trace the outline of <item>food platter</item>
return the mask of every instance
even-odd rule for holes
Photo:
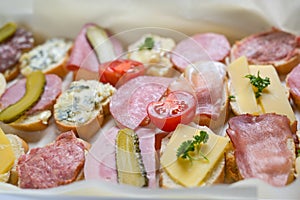
[[[74,39],[84,23],[89,22],[94,22],[106,28],[126,46],[137,40],[141,35],[151,32],[170,37],[177,41],[192,34],[210,31],[225,34],[232,43],[236,40],[253,33],[270,29],[273,26],[300,35],[300,27],[298,23],[300,4],[296,2],[285,3],[284,1],[276,1],[271,4],[266,1],[216,1],[205,2],[201,1],[166,1],[158,3],[158,1],[129,1],[127,5],[116,7],[115,4],[120,2],[116,0],[112,2],[91,0],[84,2],[80,1],[76,2],[69,0],[63,1],[55,0],[50,2],[41,0],[28,0],[24,1],[15,0],[7,2],[0,2],[0,24],[10,21],[14,21],[26,27],[34,32],[38,42],[42,42],[46,38],[57,36]],[[7,184],[0,184],[1,193],[7,193],[27,195],[66,195],[120,197],[155,198],[196,198],[200,199],[211,198],[243,199],[268,198],[295,198],[300,196],[298,188],[300,184],[298,179],[290,185],[283,188],[275,188],[261,181],[252,179],[242,181],[229,185],[179,190],[164,190],[160,189],[154,190],[132,188],[127,186],[110,184],[99,181],[83,181],[56,188],[44,190],[23,190]],[[53,141],[59,133],[55,126],[54,121],[50,121],[51,126],[42,132],[26,133],[20,133],[23,137],[30,138],[29,143],[30,147],[40,147]],[[112,126],[113,122],[111,118],[107,118],[98,134]],[[64,80],[63,88],[67,88],[73,76],[70,72]],[[93,143],[96,139],[97,134],[88,142]],[[295,109],[296,115],[299,121],[299,110]],[[20,6],[15,7],[16,3]]]

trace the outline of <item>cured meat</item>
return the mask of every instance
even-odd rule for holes
[[[32,33],[25,30],[26,29],[19,28],[9,40],[1,44],[0,45],[0,72],[4,72],[5,70],[9,69],[14,66],[15,66],[21,56],[22,51],[33,48],[34,43],[34,39]]]
[[[232,61],[243,55],[247,57],[249,63],[254,64],[272,64],[277,61],[286,61],[290,59],[298,53],[296,49],[298,45],[297,37],[295,35],[275,29],[272,30],[272,31],[261,33],[249,36],[238,42],[237,42],[232,50],[231,55]]]
[[[226,99],[227,87],[225,80],[226,80],[226,67],[223,63],[217,62],[199,62],[188,66],[185,70],[183,74],[184,76],[179,79],[170,86],[170,90],[174,91],[179,90],[183,90],[192,93],[196,97],[197,101],[196,115],[205,115],[212,119],[216,120],[220,115],[222,109],[227,99]]]
[[[292,70],[288,75],[286,81],[288,87],[289,87],[291,95],[295,103],[299,106],[300,106],[300,78],[299,80],[300,74],[300,64]]]
[[[226,130],[231,140],[235,149],[235,155],[236,161],[239,171],[243,178],[257,178],[275,186],[282,186],[286,185],[292,169],[295,155],[294,150],[288,148],[292,146],[288,144],[289,140],[293,141],[293,137],[290,126],[290,121],[286,116],[274,114],[265,114],[258,116],[254,116],[247,114],[234,117],[229,120],[229,128]]]
[[[85,69],[92,72],[98,72],[98,67],[100,62],[99,62],[95,52],[94,51],[86,36],[87,28],[92,26],[96,26],[98,25],[91,23],[87,23],[89,24],[84,25],[76,39],[67,66],[68,69],[72,70]],[[121,44],[116,38],[112,37],[108,38],[112,44],[114,51],[117,56],[121,55],[123,51],[123,48]]]
[[[115,140],[118,133],[119,129],[113,126],[111,129],[107,131],[102,133],[97,140],[93,145],[91,149],[87,155],[84,169],[85,179],[88,180],[103,180],[108,181],[113,183],[117,183],[117,176],[115,152]],[[154,146],[155,146],[155,135],[152,129],[141,128],[136,130],[136,132],[139,138],[141,153],[143,161],[147,174],[149,181],[149,187],[156,187],[156,162],[155,160],[156,154]]]
[[[21,55],[21,51],[15,48],[10,44],[1,44],[0,47],[0,72],[4,72],[8,69],[9,69],[15,65],[18,61]]]
[[[99,63],[97,59],[96,55],[89,43],[86,36],[86,31],[89,26],[95,26],[95,24],[93,24],[89,23],[89,24],[84,25],[76,39],[74,43],[74,46],[71,53],[70,58],[68,62],[67,67],[69,70],[77,70],[81,67],[90,71],[98,71],[98,67]]]
[[[46,109],[50,109],[50,108],[54,103],[56,99],[61,92],[62,85],[62,81],[58,76],[53,74],[48,74],[50,75],[46,75],[46,83],[43,94],[42,95],[40,99],[27,113],[28,114],[32,114],[37,111],[41,111]],[[26,91],[26,79],[21,79],[5,91],[5,93],[1,96],[0,101],[0,108],[3,109],[15,103],[23,97]]]
[[[173,80],[172,78],[168,78],[149,76],[139,76],[139,77],[132,79],[120,87],[117,91],[112,97],[110,104],[110,111],[112,115],[117,122],[120,127],[125,127],[133,129],[137,128],[141,123],[147,116],[147,107],[150,102],[154,101],[158,101],[166,91],[169,85]]]
[[[19,184],[21,188],[30,188],[35,189],[56,187],[62,185],[70,183],[76,180],[84,165],[85,159],[85,145],[80,141],[76,138],[73,132],[69,131],[62,134],[58,136],[54,143],[48,145],[44,147],[31,149],[29,153],[21,156],[18,161],[17,167],[19,178]]]
[[[198,34],[184,40],[178,43],[174,50],[171,58],[173,63],[182,71],[186,68],[189,64],[201,61],[223,61],[229,55],[230,49],[230,45],[227,39],[224,35],[213,33],[207,33],[203,34]]]

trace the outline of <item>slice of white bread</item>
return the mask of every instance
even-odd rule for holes
[[[202,185],[198,185],[201,186],[211,185],[215,184],[224,183],[225,173],[225,153],[217,162],[213,169],[208,173],[204,180]],[[159,186],[163,188],[182,188],[185,187],[176,182],[171,178],[169,176],[164,170],[162,167],[160,170]],[[162,155],[170,139],[170,134],[169,136],[163,139],[161,143],[161,153]]]
[[[8,82],[14,79],[18,76],[20,71],[18,65],[17,65],[13,67],[4,71],[4,73],[3,73],[6,80]]]
[[[38,131],[43,130],[47,128],[49,123],[48,122],[52,114],[50,110],[44,110],[46,111],[42,111],[29,115],[24,115],[22,116],[17,120],[12,123],[8,124],[11,126],[16,129],[24,131]]]
[[[115,91],[114,87],[108,84],[104,84],[99,82],[95,80],[81,80],[72,82],[69,88],[63,93],[59,97],[54,107],[54,116],[55,122],[57,126],[60,131],[65,131],[72,130],[77,133],[80,138],[87,140],[91,138],[100,128],[103,122],[105,115],[109,114],[109,104],[111,97]]]
[[[12,134],[6,134],[6,135],[10,142],[12,146],[13,151],[16,159],[15,160],[14,164],[10,171],[4,174],[0,174],[0,182],[7,182],[12,184],[17,185],[18,179],[18,174],[16,170],[17,161],[19,157],[27,152],[29,148],[27,143],[24,140],[17,136]]]
[[[67,64],[72,47],[73,43],[69,40],[57,38],[52,39],[48,40],[43,44],[37,46],[30,51],[22,55],[19,61],[19,67],[21,71],[21,74],[26,75],[30,74],[34,70],[42,70],[46,74],[55,74],[63,78],[68,72],[66,68],[66,64]]]
[[[4,92],[5,92],[7,84],[5,77],[1,72],[0,75],[0,98]]]

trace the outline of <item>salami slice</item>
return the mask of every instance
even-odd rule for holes
[[[22,51],[33,48],[34,40],[32,33],[25,30],[26,29],[19,28],[9,40],[4,43],[0,44],[0,72],[3,72],[15,66],[19,59],[21,55]]]
[[[17,167],[19,178],[19,184],[21,188],[30,188],[34,189],[47,188],[57,187],[58,186],[67,184],[75,181],[77,177],[82,169],[84,165],[85,159],[85,147],[82,141],[79,141],[76,137],[73,132],[69,131],[64,133],[57,137],[54,143],[48,145],[44,147],[31,149],[31,151],[27,154],[23,155],[19,158]]]
[[[249,62],[253,64],[274,64],[274,62],[284,60],[288,60],[294,56],[297,52],[295,51],[298,44],[296,36],[292,34],[275,29],[271,31],[265,32],[252,35],[241,40],[236,43],[232,49],[231,56],[232,60],[236,59],[241,56],[246,56]]]
[[[193,36],[178,43],[173,52],[171,58],[173,63],[182,71],[190,64],[200,61],[223,61],[229,55],[230,49],[230,45],[227,39],[224,35],[213,33],[206,33],[204,34],[198,34]]]
[[[1,44],[0,47],[0,72],[3,72],[12,67],[17,63],[21,55],[21,51],[13,47],[11,44],[7,43],[5,44]]]
[[[85,180],[103,180],[114,183],[117,183],[117,177],[116,160],[115,153],[116,151],[115,140],[119,130],[117,127],[112,127],[111,129],[105,132],[101,133],[96,142],[95,142],[87,155],[85,164],[84,168]],[[156,163],[155,156],[156,154],[154,146],[155,146],[155,135],[154,130],[146,128],[140,128],[136,130],[136,132],[139,138],[140,146],[141,153],[143,161],[147,174],[149,181],[149,187],[152,188],[156,187]]]
[[[46,86],[45,86],[43,94],[37,104],[28,111],[27,114],[31,114],[37,111],[48,109],[53,105],[56,99],[61,92],[62,85],[62,81],[58,76],[53,74],[48,74],[50,75],[46,75]],[[0,109],[3,109],[15,103],[23,97],[26,91],[26,79],[21,79],[13,85],[7,89],[0,99]]]
[[[33,48],[34,42],[33,34],[30,32],[22,28],[18,28],[15,33],[10,42],[12,46],[19,50],[27,50]]]
[[[154,101],[158,101],[166,91],[169,85],[174,79],[170,78],[159,77],[145,76],[139,76],[139,77],[132,79],[125,84],[120,87],[117,91],[112,97],[110,104],[110,111],[112,115],[117,122],[120,127],[125,127],[133,129],[137,128],[146,117],[147,115],[147,107],[149,103]]]

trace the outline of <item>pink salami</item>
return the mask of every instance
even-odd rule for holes
[[[73,132],[69,131],[64,133],[57,137],[54,143],[48,145],[44,147],[31,149],[29,153],[21,156],[18,161],[17,167],[19,178],[19,184],[21,188],[27,188],[36,189],[57,187],[58,186],[68,184],[76,180],[77,177],[83,168],[85,160],[85,147],[82,141],[79,141],[76,137]]]
[[[237,42],[234,46],[231,53],[231,59],[234,60],[243,55],[247,57],[249,62],[253,64],[273,64],[273,62],[283,60],[287,61],[288,60],[298,53],[296,49],[298,45],[297,37],[295,35],[275,29],[273,29],[272,31],[255,34],[245,38],[242,40]]]
[[[288,139],[293,140],[293,135],[290,126],[290,122],[286,116],[273,114],[265,114],[258,116],[247,115],[241,115],[234,117],[229,120],[229,128],[226,130],[232,142],[235,150],[236,163],[243,178],[257,178],[276,186],[282,186],[286,185],[293,166],[293,159],[295,153],[288,148]]]
[[[206,33],[202,34],[198,34],[193,36],[178,43],[173,52],[171,57],[172,61],[177,68],[182,71],[190,64],[200,61],[223,61],[229,55],[230,49],[230,45],[227,39],[224,35],[213,33]]]
[[[139,77],[132,79],[120,87],[117,91],[112,97],[110,104],[110,111],[112,115],[117,122],[120,127],[125,127],[133,129],[137,128],[141,123],[147,116],[147,107],[149,103],[154,101],[158,101],[166,91],[169,85],[174,79],[170,78],[159,77],[145,76],[139,76]]]
[[[44,91],[40,99],[27,113],[28,114],[33,114],[34,112],[41,111],[47,109],[51,109],[51,107],[55,102],[56,99],[61,92],[62,85],[62,81],[58,76],[53,74],[48,74],[50,75],[46,75],[46,85],[44,89]],[[26,79],[21,79],[13,85],[7,89],[0,99],[0,109],[3,109],[15,103],[23,97],[26,91]]]
[[[84,169],[85,179],[88,180],[103,180],[114,183],[117,183],[117,178],[116,159],[115,155],[116,151],[115,140],[118,133],[119,129],[113,126],[111,129],[105,132],[101,133],[98,139],[93,145],[86,158]],[[156,159],[155,142],[155,135],[154,130],[145,128],[140,128],[136,130],[136,132],[139,138],[140,145],[139,145],[143,161],[147,174],[149,181],[149,188],[156,188]]]

